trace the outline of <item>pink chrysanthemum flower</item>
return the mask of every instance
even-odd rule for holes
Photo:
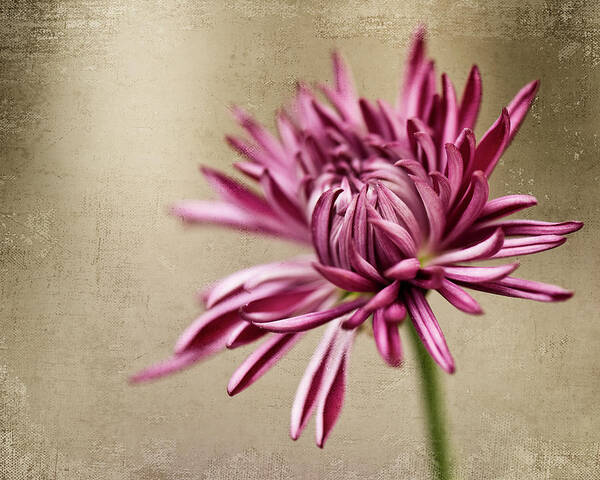
[[[573,294],[557,286],[511,277],[518,263],[490,266],[471,266],[472,261],[514,257],[548,250],[564,243],[564,235],[580,229],[581,222],[552,223],[528,220],[507,220],[503,218],[537,203],[530,195],[512,195],[488,200],[488,178],[524,119],[539,85],[536,80],[521,89],[478,143],[472,131],[481,101],[481,77],[474,65],[459,103],[450,79],[442,74],[441,93],[437,92],[433,62],[426,58],[422,28],[415,34],[402,89],[396,106],[357,98],[348,71],[338,54],[333,56],[335,87],[319,86],[333,108],[318,100],[306,86],[300,85],[292,111],[277,115],[278,139],[238,108],[233,113],[252,141],[228,137],[228,143],[246,159],[234,165],[262,187],[260,195],[215,170],[201,169],[222,200],[218,201],[185,201],[174,206],[173,213],[188,222],[218,224],[312,244],[317,256],[257,266],[236,273],[215,284],[201,295],[206,311],[179,337],[173,357],[134,376],[135,381],[147,380],[177,371],[226,348],[235,348],[267,337],[234,373],[227,388],[230,395],[238,394],[263,375],[310,329],[329,324],[301,381],[292,407],[291,436],[296,440],[315,409],[317,444],[322,447],[339,414],[343,402],[348,355],[356,332],[370,316],[377,350],[389,365],[400,366],[402,353],[398,327],[408,314],[429,355],[448,373],[454,372],[454,362],[425,294],[434,289],[458,309],[471,314],[481,314],[481,307],[464,288],[546,302],[566,300]]]

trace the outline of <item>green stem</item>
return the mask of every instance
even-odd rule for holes
[[[431,452],[431,465],[433,478],[437,480],[450,480],[451,465],[447,435],[444,419],[442,392],[440,383],[438,367],[424,347],[412,323],[408,320],[410,333],[416,351],[418,367],[421,379],[421,388],[425,412],[427,420],[428,434]]]

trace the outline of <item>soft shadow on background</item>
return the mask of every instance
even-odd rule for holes
[[[529,117],[492,178],[492,194],[529,193],[541,200],[532,215],[543,220],[584,220],[587,226],[562,247],[522,261],[521,276],[559,284],[577,291],[571,302],[549,305],[478,294],[487,315],[471,318],[434,299],[434,307],[457,362],[457,374],[444,378],[459,479],[596,479],[600,470],[598,236],[600,10],[595,1],[383,1],[325,2],[203,2],[188,0],[155,4],[99,0],[82,2],[24,2],[3,4],[0,31],[0,246],[0,477],[10,479],[288,479],[429,478],[412,352],[400,371],[385,367],[368,338],[359,338],[352,353],[347,400],[339,422],[323,452],[315,447],[312,423],[297,443],[287,437],[292,397],[319,335],[309,336],[257,384],[232,400],[225,393],[226,380],[250,350],[234,350],[160,382],[130,388],[126,376],[168,355],[178,334],[199,312],[193,292],[226,274],[255,263],[285,258],[297,250],[293,245],[211,228],[187,229],[165,213],[172,201],[210,195],[196,168],[199,162],[230,171],[235,155],[224,145],[223,134],[236,131],[226,106],[236,102],[270,124],[275,109],[290,98],[297,78],[311,81],[331,79],[329,52],[337,46],[352,65],[360,94],[394,100],[410,32],[421,21],[429,27],[430,53],[461,89],[471,64],[478,63],[484,79],[484,102],[476,134],[481,135],[523,83],[540,77],[541,89]]]

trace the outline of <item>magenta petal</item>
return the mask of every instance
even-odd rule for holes
[[[446,74],[442,74],[442,101],[444,117],[444,125],[440,144],[442,146],[449,142],[453,143],[456,140],[458,131],[458,112],[456,95],[454,86],[449,78]],[[441,151],[442,155],[438,163],[438,170],[441,172],[446,172],[446,167],[445,152]]]
[[[250,301],[269,296],[280,292],[287,287],[287,284],[264,285],[251,292],[241,292],[219,303],[205,312],[186,328],[177,341],[175,347],[175,352],[180,353],[190,348],[197,348],[202,345],[210,346],[216,342],[224,347],[227,339],[232,329],[238,322],[242,321],[239,316],[237,310]]]
[[[472,129],[474,127],[478,114],[481,101],[482,91],[481,76],[477,66],[473,65],[468,78],[462,98],[459,111],[459,116],[458,125],[460,129],[468,128]]]
[[[413,135],[418,144],[421,148],[426,161],[422,163],[426,166],[427,173],[438,170],[438,165],[436,149],[435,145],[431,136],[424,132],[417,132]]]
[[[425,347],[432,357],[441,368],[448,373],[453,373],[455,369],[453,360],[437,321],[428,303],[420,289],[412,288],[405,292],[406,304],[408,309],[414,326]]]
[[[394,281],[394,282],[382,289],[363,306],[361,307],[345,321],[341,324],[344,329],[354,329],[364,322],[373,311],[384,308],[393,302],[397,300],[400,284],[398,281]]]
[[[388,365],[395,367],[399,367],[402,362],[402,350],[399,332],[397,323],[390,323],[385,320],[383,310],[377,310],[374,315],[372,323],[375,342],[378,350],[381,356]]]
[[[442,239],[442,235],[445,228],[446,222],[443,205],[433,189],[425,182],[413,176],[413,180],[421,198],[426,211],[429,227],[429,243],[431,247],[437,246]]]
[[[522,88],[508,105],[507,110],[510,116],[510,125],[511,123],[510,136],[508,142],[510,143],[516,134],[530,107],[539,86],[539,81],[537,80],[529,83]]]
[[[466,196],[459,204],[453,216],[454,218],[458,213],[458,217],[455,221],[454,225],[444,237],[444,245],[448,245],[458,238],[476,221],[485,205],[489,194],[489,188],[487,180],[481,171],[476,171],[472,174],[470,187]]]
[[[406,308],[402,302],[398,301],[389,305],[385,310],[384,316],[386,321],[392,323],[400,323],[404,321],[407,312]]]
[[[234,349],[246,345],[255,341],[263,336],[267,333],[265,330],[261,329],[250,323],[246,322],[241,322],[232,330],[227,340],[226,345],[227,349]]]
[[[329,242],[329,236],[331,219],[333,212],[333,206],[336,199],[342,192],[342,189],[333,189],[327,191],[320,196],[313,211],[311,226],[313,243],[320,261],[324,264],[327,265],[332,263]]]
[[[564,301],[572,297],[574,293],[553,285],[510,277],[506,277],[498,281],[472,284],[465,285],[469,288],[495,294],[544,302],[549,302]]]
[[[339,331],[339,322],[332,322],[326,331],[322,339],[314,353],[299,384],[294,401],[291,414],[290,435],[292,439],[296,440],[304,428],[314,408],[318,394],[326,364],[334,342]]]
[[[463,166],[464,168],[462,157],[455,145],[449,143],[445,145],[447,162],[448,180],[451,193],[448,202],[448,209],[452,206],[460,190],[463,179]]]
[[[356,300],[340,304],[330,309],[321,311],[304,314],[271,322],[258,324],[259,327],[269,331],[281,333],[299,332],[311,329],[319,326],[325,323],[340,317],[345,314],[360,307],[366,303],[366,299],[358,299]]]
[[[566,238],[558,235],[542,235],[538,236],[530,236],[515,238],[508,238],[504,240],[503,247],[490,258],[504,258],[514,256],[532,254],[556,248],[566,242]]]
[[[377,284],[371,280],[357,273],[347,270],[335,267],[325,266],[317,263],[313,263],[314,268],[325,278],[343,290],[354,292],[369,292],[377,289]]]
[[[301,334],[285,334],[283,335],[273,335],[264,342],[253,352],[247,358],[233,374],[228,384],[227,391],[230,396],[236,395],[251,385],[261,377],[285,355],[301,337]]]
[[[267,215],[275,218],[273,210],[265,200],[239,183],[215,170],[208,167],[202,166],[200,170],[218,194],[226,201],[230,202],[243,209],[251,210],[260,215]]]
[[[478,303],[474,298],[461,288],[449,280],[444,279],[441,287],[437,289],[438,291],[447,301],[460,310],[470,314],[478,315],[483,313],[483,311]]]
[[[280,217],[288,219],[296,224],[296,228],[302,229],[306,224],[306,219],[303,212],[297,204],[285,194],[283,189],[281,187],[270,174],[268,170],[265,170],[260,178],[262,188],[269,203],[277,212]]]
[[[374,267],[362,257],[361,257],[353,243],[351,242],[349,252],[351,265],[360,275],[371,280],[375,282],[381,283],[385,283],[385,279],[379,274],[378,270]]]
[[[369,220],[370,224],[380,231],[396,245],[405,256],[410,257],[414,257],[416,254],[416,246],[412,237],[405,229],[396,223],[374,218]]]
[[[337,420],[341,411],[343,404],[345,390],[346,374],[347,365],[350,348],[354,339],[354,331],[347,331],[345,332],[340,332],[336,342],[333,347],[329,356],[319,391],[317,402],[315,415],[316,419],[316,442],[319,447],[322,448]]]
[[[487,267],[467,266],[448,266],[444,267],[444,273],[447,278],[467,282],[472,282],[476,283],[497,280],[511,274],[520,264],[516,262],[511,264]]]
[[[499,251],[503,244],[504,240],[504,236],[501,229],[498,229],[480,242],[472,246],[466,248],[448,251],[433,259],[429,264],[432,265],[445,265],[469,261],[486,258],[490,258],[494,254]]]
[[[510,118],[507,110],[504,108],[500,116],[481,139],[475,153],[475,162],[474,169],[483,171],[488,178],[490,176],[500,157],[507,145],[510,133]]]
[[[391,278],[398,280],[409,280],[415,277],[416,273],[420,268],[420,262],[415,258],[411,258],[402,260],[396,264],[385,271],[385,276]]]
[[[506,236],[517,235],[548,235],[552,234],[557,235],[563,235],[577,231],[583,227],[583,223],[575,221],[559,222],[558,223],[530,220],[506,220],[493,225],[493,226],[502,228]]]
[[[537,199],[530,195],[509,195],[490,200],[484,206],[478,219],[479,222],[487,221],[503,217],[517,212],[517,211],[537,205]]]

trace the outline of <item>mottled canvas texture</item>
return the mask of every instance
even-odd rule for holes
[[[229,376],[250,351],[247,347],[220,355],[182,373],[151,384],[128,386],[127,376],[169,354],[180,331],[201,311],[193,296],[199,288],[242,267],[289,257],[298,251],[294,245],[214,228],[185,228],[166,213],[172,201],[211,195],[196,169],[199,163],[230,171],[235,155],[223,142],[224,133],[237,131],[227,109],[231,103],[241,104],[263,121],[272,124],[274,110],[292,96],[296,78],[312,82],[331,78],[329,53],[338,47],[353,68],[360,94],[394,100],[411,30],[421,21],[428,26],[431,53],[440,69],[462,86],[472,63],[480,65],[484,84],[484,101],[476,134],[480,136],[521,86],[538,77],[542,86],[527,120],[493,176],[491,194],[528,193],[541,199],[531,217],[547,220],[579,219],[587,225],[561,248],[522,260],[521,276],[562,285],[577,292],[566,304],[544,304],[476,294],[487,314],[471,318],[432,296],[433,305],[457,363],[457,374],[443,377],[458,479],[600,479],[599,219],[600,9],[596,1],[352,1],[348,2],[202,1],[124,2],[92,0],[3,2],[0,8],[0,199],[0,479],[429,479],[426,440],[412,351],[401,370],[385,367],[369,338],[358,338],[352,353],[346,405],[325,450],[316,448],[312,424],[297,443],[288,437],[290,407],[299,380],[320,335],[312,333],[253,387],[232,400],[224,391]]]

